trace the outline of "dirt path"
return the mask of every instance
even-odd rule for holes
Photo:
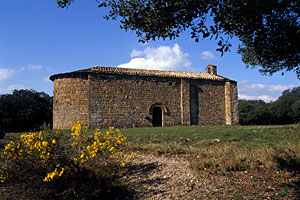
[[[142,199],[184,199],[182,197],[191,196],[192,191],[196,189],[195,186],[197,179],[195,175],[190,168],[188,161],[178,157],[169,157],[161,156],[157,157],[153,155],[149,154],[143,155],[139,154],[136,163],[137,167],[132,171],[132,174],[128,177],[131,181],[143,185],[142,192]]]
[[[185,157],[171,156],[155,156],[151,154],[138,154],[137,161],[124,178],[127,181],[134,184],[139,192],[140,199],[148,200],[153,199],[183,199],[187,200],[192,199],[296,199],[300,199],[300,192],[299,177],[292,177],[290,173],[286,172],[251,171],[227,173],[219,173],[206,171],[198,172],[193,171],[189,166],[189,162]]]

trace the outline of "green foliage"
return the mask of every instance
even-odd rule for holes
[[[269,105],[263,101],[261,100],[248,100],[250,101],[244,100],[239,100],[239,114],[240,124],[245,125],[263,125],[270,124],[270,116]]]
[[[239,110],[240,124],[245,125],[256,125],[279,124],[287,124],[298,123],[300,120],[300,87],[296,87],[291,90],[287,90],[283,91],[282,95],[274,102],[266,103],[261,100],[257,101],[258,100],[239,100]]]
[[[266,125],[270,124],[270,112],[268,108],[269,107],[264,105],[260,105],[255,108],[256,109],[251,110],[248,114],[248,120],[251,125],[255,125],[253,124],[260,125]]]
[[[4,129],[8,132],[14,132],[27,131],[35,129],[39,129],[43,124],[50,124],[52,120],[52,98],[47,94],[43,92],[37,92],[33,90],[15,90],[10,94],[6,94],[0,95],[0,129]]]
[[[180,1],[170,0],[153,1],[149,0],[99,0],[99,7],[110,7],[110,11],[105,18],[114,20],[120,19],[122,29],[127,30],[135,31],[141,42],[145,42],[149,40],[164,39],[174,39],[187,30],[191,30],[191,36],[197,43],[202,38],[217,39],[218,50],[223,54],[231,48],[230,39],[235,36],[241,41],[238,52],[242,55],[242,59],[247,65],[256,66],[261,66],[260,73],[273,75],[272,74],[279,71],[295,71],[300,79],[300,34],[299,11],[300,3],[296,0],[281,1],[277,0],[265,1],[242,0],[238,1],[234,0],[217,1],[211,0],[184,0]],[[74,0],[57,0],[58,6],[63,8],[69,6]],[[213,19],[212,25],[208,19]]]
[[[56,0],[59,7],[60,7],[64,8],[69,6],[73,1],[74,0]]]
[[[291,107],[292,109],[293,114],[293,118],[294,118],[296,123],[300,123],[300,99],[298,100],[294,103],[293,103]]]

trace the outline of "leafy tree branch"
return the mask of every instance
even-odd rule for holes
[[[231,46],[230,39],[236,36],[241,42],[238,49],[238,53],[242,55],[242,60],[247,66],[258,67],[260,72],[265,75],[271,75],[277,72],[293,71],[297,73],[298,78],[300,78],[300,19],[299,15],[300,11],[300,2],[296,0],[224,0],[220,1],[210,0],[133,0],[97,0],[99,7],[109,7],[110,10],[104,19],[120,20],[122,29],[134,31],[139,38],[139,42],[145,42],[150,40],[165,39],[174,39],[180,36],[182,32],[189,30],[193,39],[197,42],[204,38],[216,39],[218,47],[216,50],[222,53],[229,51]],[[58,6],[62,8],[68,7],[75,0],[57,0]],[[213,19],[212,26],[207,19]]]

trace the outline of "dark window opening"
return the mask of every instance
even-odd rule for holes
[[[154,127],[161,127],[162,125],[162,109],[159,107],[155,107],[153,110],[153,114],[152,123]]]

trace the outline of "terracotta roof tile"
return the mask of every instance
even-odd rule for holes
[[[180,78],[201,79],[205,79],[223,81],[228,80],[230,80],[226,78],[218,75],[214,75],[206,73],[189,72],[173,71],[152,70],[138,69],[123,68],[111,67],[98,66],[94,66],[94,67],[88,69],[80,70],[72,72],[59,74],[55,74],[49,78],[53,81],[56,78],[61,76],[62,75],[68,75],[82,73],[97,73],[112,74],[123,75],[144,76],[150,76],[165,77]]]

